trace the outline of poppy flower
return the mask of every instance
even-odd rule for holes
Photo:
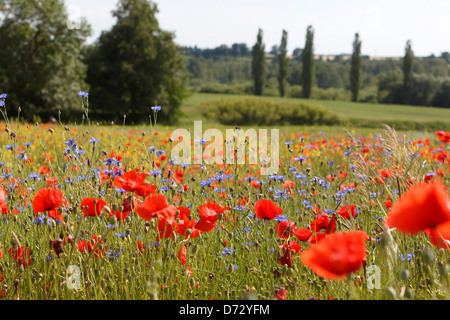
[[[215,203],[209,203],[207,204],[201,205],[198,209],[200,217],[199,221],[195,224],[195,228],[203,232],[208,232],[212,231],[215,227],[218,219],[218,214],[224,211],[226,209]]]
[[[102,214],[102,210],[106,203],[103,199],[93,198],[95,197],[88,197],[90,198],[86,198],[82,199],[81,206],[83,210],[84,216],[99,216]]]
[[[450,134],[449,132],[445,132],[441,130],[437,131],[435,133],[437,136],[438,140],[444,143],[449,143],[450,141]]]
[[[278,289],[275,295],[277,300],[285,300],[287,296],[288,292],[286,289],[282,288]]]
[[[350,220],[352,216],[353,219],[357,214],[356,209],[356,205],[349,205],[351,206],[345,205],[335,212],[338,214],[343,218],[347,220]],[[351,214],[351,217],[350,216]]]
[[[9,213],[10,211],[6,203],[6,195],[2,188],[0,188],[0,211],[5,215]]]
[[[178,252],[178,258],[182,264],[184,267],[186,263],[186,256],[187,250],[184,244],[183,244],[179,251]]]
[[[400,198],[393,206],[385,221],[389,227],[394,227],[403,233],[415,234],[428,228],[432,228],[440,224],[450,220],[450,199],[447,193],[446,188],[439,180],[426,184],[422,183],[411,186],[409,190],[400,197]]]
[[[122,189],[129,192],[134,192],[144,181],[148,174],[144,173],[138,173],[135,171],[130,171],[123,173],[121,176],[117,176],[114,178],[113,185],[118,188]]]
[[[447,221],[433,228],[428,228],[423,231],[430,236],[430,241],[436,246],[446,249],[450,249],[450,221]]]
[[[280,238],[282,238],[286,239],[293,235],[293,231],[295,228],[295,222],[284,220],[286,221],[281,221],[276,224],[276,229],[275,229]]]
[[[92,238],[94,243],[92,244],[90,240],[83,240],[77,243],[77,246],[80,252],[86,252],[90,254],[95,247],[97,246],[99,234],[95,234]],[[94,253],[94,257],[96,258],[100,258],[103,256],[105,248],[101,250],[98,249],[100,248],[96,248]],[[101,240],[99,245],[103,245],[105,241]]]
[[[284,266],[286,266],[289,268],[291,268],[294,258],[292,257],[291,250],[287,249],[288,248],[283,248],[283,254],[279,259],[279,263]]]
[[[44,189],[40,189],[35,195],[32,203],[34,212],[36,214],[42,212],[47,212],[50,217],[63,221],[63,217],[59,214],[58,209],[66,200],[61,191],[62,190],[50,188],[46,188]]]
[[[270,200],[262,199],[264,200],[259,200],[255,205],[255,210],[256,216],[260,219],[268,220],[272,220],[283,213],[283,210]]]
[[[318,275],[327,279],[337,279],[344,278],[350,273],[359,270],[365,261],[366,255],[366,249],[365,245],[366,237],[365,233],[361,231],[350,231],[348,232],[338,232],[329,235],[303,252],[301,259],[303,263]]]
[[[168,223],[172,223],[174,221],[176,212],[177,212],[177,207],[173,205],[169,205],[165,196],[161,194],[149,194],[145,199],[143,203],[136,205],[135,211],[141,218],[147,221],[151,220],[154,216],[167,220]]]
[[[192,230],[195,224],[195,220],[191,217],[189,221],[190,211],[188,208],[184,207],[178,207],[179,215],[178,217],[179,221],[176,226],[175,231],[178,234],[188,237],[187,230],[187,229],[191,229]]]
[[[31,255],[32,251],[30,248],[26,248],[22,246],[17,248],[17,246],[9,249],[8,252],[13,258],[15,260],[21,265],[25,268],[29,267],[31,264]]]
[[[294,229],[293,232],[297,239],[304,242],[309,240],[312,234],[312,231],[308,229],[304,228],[302,229]]]

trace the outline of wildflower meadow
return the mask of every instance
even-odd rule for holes
[[[277,300],[438,300],[449,299],[450,200],[448,191],[450,173],[449,152],[450,133],[444,131],[403,133],[386,126],[365,135],[344,128],[335,134],[315,127],[293,126],[261,141],[259,128],[255,129],[258,144],[252,146],[247,135],[252,128],[231,127],[233,135],[223,133],[219,141],[204,136],[194,137],[185,145],[192,153],[178,157],[172,152],[182,143],[174,128],[158,124],[158,114],[164,106],[148,107],[149,121],[147,125],[131,127],[126,124],[99,124],[89,116],[89,93],[79,92],[79,98],[84,114],[79,124],[64,124],[57,118],[54,124],[20,122],[20,110],[12,116],[7,94],[0,95],[0,107],[3,117],[0,127],[0,300]],[[250,158],[254,151],[258,162],[253,163]],[[243,134],[245,143],[236,143]],[[243,155],[244,162],[237,161],[239,154]]]

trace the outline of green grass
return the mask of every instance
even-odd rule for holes
[[[355,128],[362,127],[378,127],[384,122],[392,125],[398,129],[426,129],[433,130],[439,127],[446,126],[450,126],[450,109],[429,107],[366,103],[319,100],[313,100],[293,98],[262,97],[266,99],[289,100],[301,101],[313,105],[321,105],[333,112],[338,114],[348,119],[348,125]],[[185,101],[183,105],[182,110],[185,114],[182,121],[186,123],[195,120],[209,120],[202,117],[200,107],[204,103],[219,99],[226,99],[240,97],[238,95],[214,94],[206,93],[195,93]]]

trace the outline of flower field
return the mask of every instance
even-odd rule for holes
[[[0,143],[0,298],[7,300],[181,300],[229,300],[242,299],[279,300],[334,299],[449,299],[450,199],[448,193],[450,166],[448,157],[450,134],[446,132],[400,134],[387,127],[365,136],[352,131],[339,134],[314,132],[314,128],[294,128],[280,132],[279,169],[275,175],[261,175],[260,166],[235,164],[210,165],[194,164],[178,164],[170,157],[174,141],[171,133],[177,128],[159,126],[157,122],[158,108],[148,109],[154,121],[147,126],[96,125],[89,118],[87,105],[84,123],[75,125],[9,122],[3,95]]]

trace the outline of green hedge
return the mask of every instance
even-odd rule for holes
[[[212,120],[215,120],[223,124],[230,125],[332,125],[342,123],[342,118],[321,106],[313,106],[300,102],[285,101],[256,97],[240,97],[236,98],[222,99],[205,103],[201,107],[204,116]]]

